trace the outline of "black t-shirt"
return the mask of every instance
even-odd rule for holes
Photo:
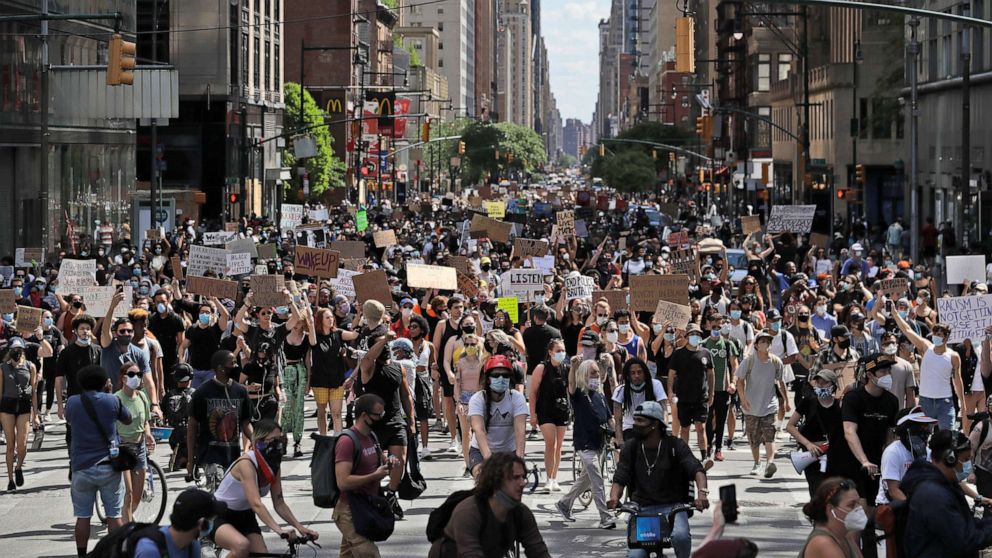
[[[813,394],[800,401],[797,411],[804,418],[803,423],[799,430],[802,435],[812,442],[828,441],[846,445],[843,435],[843,427],[839,402],[835,401],[830,407],[823,407]]]
[[[245,385],[256,384],[262,385],[262,394],[269,394],[273,393],[277,371],[272,360],[263,362],[253,358],[250,362],[244,365],[242,372],[246,378]]]
[[[402,369],[396,363],[388,363],[384,364],[380,361],[376,361],[373,375],[368,383],[362,383],[362,393],[374,393],[385,400],[385,414],[382,420],[382,424],[389,424],[404,425],[403,409],[400,397],[400,389],[403,379]]]
[[[163,368],[166,374],[171,374],[172,369],[176,363],[178,358],[178,346],[176,342],[176,338],[178,334],[184,331],[184,324],[181,318],[173,312],[170,312],[164,316],[156,312],[148,318],[148,328],[155,336],[162,348],[163,356]]]
[[[308,340],[304,337],[303,341],[298,345],[294,345],[287,341],[284,345],[285,356],[287,361],[292,361],[296,362],[301,361],[305,358],[306,354],[310,347]]]
[[[857,424],[858,428],[857,434],[865,455],[870,462],[879,465],[885,446],[889,429],[895,425],[895,417],[899,409],[898,399],[887,390],[877,397],[870,395],[863,385],[852,390],[844,396],[841,409],[843,421]],[[831,444],[831,451],[835,446],[840,446],[836,459],[832,456],[833,450],[828,455],[828,468],[836,467],[842,471],[856,471],[860,469],[860,465],[846,443],[842,444]]]
[[[627,440],[621,450],[621,456],[613,482],[631,489],[631,499],[642,506],[683,503],[690,500],[689,487],[697,472],[703,471],[702,465],[687,444],[677,437],[664,435],[658,448],[642,451],[643,443],[638,439]],[[652,472],[647,472],[650,463]]]
[[[684,347],[675,351],[669,360],[668,369],[677,371],[676,380],[674,387],[674,391],[680,403],[698,404],[706,401],[709,395],[707,370],[713,369],[713,357],[708,349],[701,347],[694,351]]]
[[[250,326],[244,336],[247,344],[253,355],[257,352],[262,343],[269,343],[269,348],[270,356],[275,356],[281,363],[282,359],[283,347],[287,334],[287,330],[284,324],[273,324],[270,329],[266,330],[257,325]]]
[[[251,418],[251,405],[246,388],[235,381],[225,386],[212,379],[200,386],[193,394],[190,415],[198,421],[198,436],[195,454],[199,464],[215,463],[226,468],[241,454],[241,423]]]
[[[202,327],[198,325],[194,325],[187,328],[185,334],[186,338],[189,343],[187,363],[195,370],[211,370],[211,358],[214,353],[220,349],[220,343],[222,332],[218,325],[214,324],[207,327]]]
[[[101,363],[101,348],[95,342],[86,348],[74,343],[67,346],[61,353],[56,363],[56,377],[61,376],[65,378],[67,389],[67,397],[81,393],[81,389],[76,376],[79,370],[89,365]]]
[[[310,387],[333,388],[341,387],[345,380],[344,374],[346,369],[346,364],[341,354],[343,346],[340,331],[336,330],[327,335],[316,334],[317,345],[312,346],[311,355],[312,361]]]
[[[39,370],[45,372],[47,376],[54,377],[57,363],[57,357],[66,343],[64,336],[55,326],[47,329],[43,329],[43,335],[41,340],[34,337],[28,338],[28,351],[26,351],[26,357],[37,366],[44,364],[43,368],[39,366]],[[52,348],[53,352],[53,356],[42,359],[38,359],[39,342],[42,340],[48,341]],[[31,344],[37,345],[32,349]]]
[[[553,339],[562,337],[559,330],[545,323],[545,324],[532,326],[526,329],[522,335],[526,351],[527,371],[528,375],[533,373],[533,370],[543,361],[547,354],[549,344]]]

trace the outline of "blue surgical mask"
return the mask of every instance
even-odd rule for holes
[[[970,476],[973,470],[972,461],[965,461],[962,466],[962,470],[956,472],[957,479],[959,482],[964,481]]]
[[[714,338],[718,338],[720,335],[720,329],[712,329],[710,332],[711,337]]]
[[[198,317],[200,323],[204,325],[209,325],[211,318],[211,314],[205,313],[201,313]]]
[[[730,310],[730,315],[733,320],[739,320],[741,317],[741,311],[739,310]]]
[[[770,323],[770,327],[773,331],[777,331],[781,328],[782,322],[780,321],[775,321]]]
[[[53,323],[54,323],[52,318],[44,318],[43,323],[44,327],[48,328],[52,327]]]
[[[13,322],[14,318],[14,314],[12,313],[3,313],[2,318],[3,322],[8,323],[8,324]]]
[[[675,339],[675,334],[671,333],[667,333],[665,334],[664,335],[664,341],[673,342]]]
[[[942,346],[944,343],[944,337],[939,335],[932,335],[931,338],[932,341],[935,346]],[[7,321],[6,315],[5,315],[3,320]]]
[[[700,344],[701,340],[701,336],[697,335],[691,335],[689,336],[688,337],[688,343],[693,346],[697,346]]]
[[[726,336],[731,334],[732,330],[732,326],[729,324],[725,324],[721,326],[720,332],[721,334]]]
[[[901,318],[906,319],[908,316],[908,310],[901,310],[897,312]]]
[[[564,351],[559,351],[554,354],[554,359],[555,363],[560,364],[564,362],[568,354]]]
[[[505,377],[494,377],[489,380],[490,384],[490,388],[497,393],[505,393],[509,389],[510,379]]]
[[[288,312],[288,307],[284,306],[280,306],[275,309],[276,314],[283,315],[287,314]]]
[[[167,310],[167,306],[163,303],[158,303],[156,307],[158,313],[162,314],[166,313]]]

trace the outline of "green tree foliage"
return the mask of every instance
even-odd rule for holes
[[[327,126],[318,126],[325,122],[325,116],[318,107],[309,92],[304,91],[304,117],[300,119],[300,88],[298,83],[286,82],[284,88],[285,116],[284,128],[288,131],[311,127],[305,134],[313,139],[316,145],[317,155],[305,160],[305,166],[308,172],[311,196],[318,196],[330,187],[344,187],[345,170],[343,161],[334,157],[332,147],[333,139]],[[297,162],[291,145],[283,152],[283,166],[296,169]],[[302,189],[302,183],[296,172],[292,172],[293,178],[284,184],[287,189]]]
[[[533,173],[547,163],[546,151],[540,137],[531,129],[507,122],[494,123],[473,121],[467,118],[444,122],[434,121],[431,126],[431,138],[458,136],[465,144],[465,154],[458,155],[458,139],[431,142],[425,152],[426,164],[439,164],[446,169],[451,157],[459,156],[461,160],[461,178],[467,183],[476,183],[488,176],[494,176],[509,169]],[[507,153],[513,153],[513,160],[507,164]],[[495,158],[498,150],[500,159]]]
[[[610,186],[622,192],[640,192],[650,190],[656,186],[657,178],[654,162],[650,156],[639,150],[629,149],[606,158],[601,169],[601,178]]]
[[[577,162],[576,158],[570,154],[566,153],[562,153],[558,159],[558,163],[559,167],[564,168],[568,168],[574,166]]]
[[[657,180],[657,172],[668,166],[670,150],[641,142],[648,142],[678,146],[686,146],[693,136],[685,129],[656,122],[645,122],[636,125],[620,134],[614,139],[605,139],[606,153],[604,157],[599,157],[598,145],[591,145],[582,163],[590,165],[591,176],[601,178],[609,185],[623,191],[636,191],[642,188],[653,188]],[[621,140],[636,140],[631,142],[625,142]],[[637,168],[628,168],[635,164]]]
[[[398,34],[394,34],[393,37],[394,43],[394,47],[398,49],[404,50],[410,55],[409,63],[411,67],[419,66],[423,66],[420,56],[416,49],[414,48],[412,43],[406,43],[402,35]]]

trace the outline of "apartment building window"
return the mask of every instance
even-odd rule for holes
[[[438,44],[438,50],[442,50],[444,49],[444,45],[443,41],[439,41]]]
[[[443,15],[444,13],[444,9],[442,8],[438,8],[437,10],[437,14],[439,15]]]
[[[437,30],[440,32],[443,32],[444,30],[444,22],[442,21],[443,22],[438,22],[437,26]]]
[[[777,70],[777,81],[787,80],[791,71],[792,55],[791,53],[778,53]]]
[[[759,54],[756,75],[757,82],[755,85],[757,91],[762,92],[769,91],[770,87],[771,67],[771,54]]]
[[[271,41],[265,40],[265,50],[264,54],[265,60],[266,86],[266,91],[273,91],[273,69],[271,63],[271,50],[272,46]]]
[[[255,89],[261,89],[260,70],[261,66],[260,47],[260,39],[256,36],[253,40],[253,52],[254,56],[253,61],[253,82]]]
[[[281,0],[273,0],[272,11],[273,15],[273,19],[279,21],[281,17]]]
[[[759,149],[770,149],[771,145],[771,127],[768,122],[761,120],[756,121],[755,147]],[[771,117],[771,108],[766,106],[767,107],[757,107],[757,114],[766,117]]]
[[[239,62],[241,66],[241,84],[247,86],[249,80],[248,66],[249,58],[249,37],[247,33],[242,33],[241,40],[241,56]]]
[[[274,64],[272,68],[272,72],[275,86],[274,89],[277,93],[281,90],[281,64],[280,45],[277,41],[274,46],[273,57]]]

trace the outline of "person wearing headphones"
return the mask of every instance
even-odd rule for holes
[[[921,460],[914,462],[903,478],[900,488],[908,497],[908,511],[905,528],[900,541],[908,558],[943,558],[973,556],[981,549],[992,546],[992,523],[975,518],[959,483],[972,474],[972,449],[968,438],[961,431],[941,430],[930,437],[929,446],[931,456],[929,461]]]

